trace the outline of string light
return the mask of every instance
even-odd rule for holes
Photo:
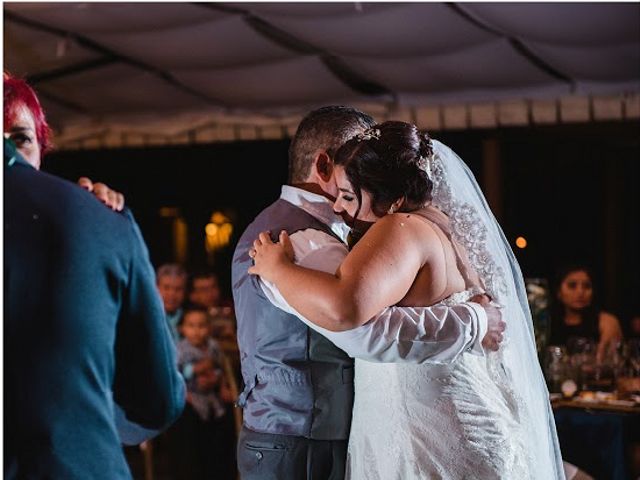
[[[515,243],[518,248],[523,249],[527,247],[528,243],[526,239],[524,237],[520,236],[516,238]]]
[[[210,222],[205,227],[205,232],[206,236],[205,245],[208,252],[211,253],[227,246],[230,242],[233,231],[233,226],[231,223],[230,219],[221,212],[217,211],[211,215]]]

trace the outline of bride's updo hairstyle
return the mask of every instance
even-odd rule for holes
[[[388,121],[372,127],[348,141],[337,151],[334,163],[343,167],[361,206],[361,189],[372,195],[372,211],[380,217],[387,213],[392,204],[400,198],[406,199],[398,211],[407,212],[421,208],[430,200],[433,185],[425,170],[426,161],[433,153],[432,143],[428,135],[419,131],[415,125],[397,121]]]

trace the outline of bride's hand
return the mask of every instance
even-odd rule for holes
[[[249,256],[253,258],[255,265],[249,268],[248,273],[254,275],[258,275],[265,280],[273,282],[275,275],[283,265],[293,263],[294,257],[293,247],[288,235],[284,230],[279,234],[279,243],[272,242],[268,232],[262,232],[254,242],[253,247],[249,252]]]

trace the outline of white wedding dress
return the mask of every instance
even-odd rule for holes
[[[356,359],[355,398],[347,463],[347,479],[356,480],[467,479],[520,479],[533,478],[524,471],[528,463],[525,459],[526,451],[521,432],[509,400],[491,379],[485,358],[466,353],[452,366],[438,366],[398,364],[376,364]]]
[[[471,172],[461,159],[444,144],[433,140],[434,153],[423,166],[433,183],[432,201],[435,211],[426,207],[417,213],[440,229],[454,248],[457,269],[465,280],[465,291],[454,294],[441,303],[453,305],[466,301],[483,289],[501,308],[502,318],[507,324],[504,341],[499,350],[481,356],[467,351],[450,364],[405,354],[412,346],[386,352],[384,359],[392,363],[373,363],[355,358],[355,395],[346,469],[346,480],[563,480],[565,476],[546,384],[539,365],[524,282],[516,259]],[[303,321],[353,357],[367,354],[363,344],[375,343],[376,326],[368,324],[349,331],[333,332],[316,325],[292,310]],[[381,327],[393,331],[397,325],[385,324]]]
[[[502,388],[505,382],[504,373],[494,364],[498,359],[494,356],[484,357],[465,352],[455,363],[444,365],[389,363],[373,363],[356,359],[355,396],[347,465],[347,478],[375,480],[442,479],[519,479],[526,478],[526,448],[521,429],[517,421],[517,407],[510,391]],[[468,290],[454,294],[441,303],[453,305],[467,301],[479,291],[471,284],[468,268],[469,261],[453,243],[458,270],[465,280]],[[446,223],[428,208],[416,213],[442,231],[450,241],[452,235]]]
[[[458,269],[467,282],[467,291],[454,294],[443,302],[451,305],[466,301],[478,291],[469,284],[468,266],[477,273],[486,292],[502,306],[502,315],[507,324],[504,342],[499,352],[480,356],[465,352],[454,364],[373,363],[356,359],[355,395],[346,474],[347,480],[502,479],[564,479],[564,473],[546,386],[539,367],[523,280],[516,260],[470,171],[454,152],[439,142],[434,141],[434,155],[427,164],[427,170],[434,183],[432,204],[449,217],[448,226],[428,216],[452,242],[458,258]]]

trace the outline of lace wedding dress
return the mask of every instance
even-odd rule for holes
[[[356,359],[355,398],[348,456],[347,478],[373,480],[442,479],[519,479],[526,478],[526,449],[514,407],[514,400],[493,376],[493,358],[464,353],[453,365],[416,365],[396,363],[372,363]],[[479,292],[468,284],[468,290],[454,294],[441,303],[450,305],[465,302]],[[451,233],[446,226],[430,216],[428,209],[416,213],[431,221],[450,239]],[[464,270],[468,260],[458,257],[457,262],[463,276],[468,282],[468,274]]]
[[[489,479],[564,479],[564,473],[547,391],[538,363],[522,276],[514,256],[471,173],[459,157],[445,145],[434,141],[434,153],[425,166],[434,183],[432,204],[447,215],[449,222],[444,224],[420,211],[421,215],[432,221],[451,240],[457,255],[458,270],[468,281],[467,265],[477,273],[486,292],[502,306],[502,315],[507,324],[505,339],[499,352],[480,356],[465,352],[454,364],[372,363],[356,359],[355,398],[348,454],[346,478],[352,480]],[[443,302],[451,305],[466,301],[478,292],[467,283],[468,290],[454,294]],[[457,245],[465,252],[463,258]]]
[[[483,358],[465,354],[454,366],[440,366],[393,364],[375,364],[356,359],[355,398],[347,464],[347,478],[354,480],[465,479],[520,479],[533,478],[525,470],[525,451],[521,431],[508,400],[491,380]]]

